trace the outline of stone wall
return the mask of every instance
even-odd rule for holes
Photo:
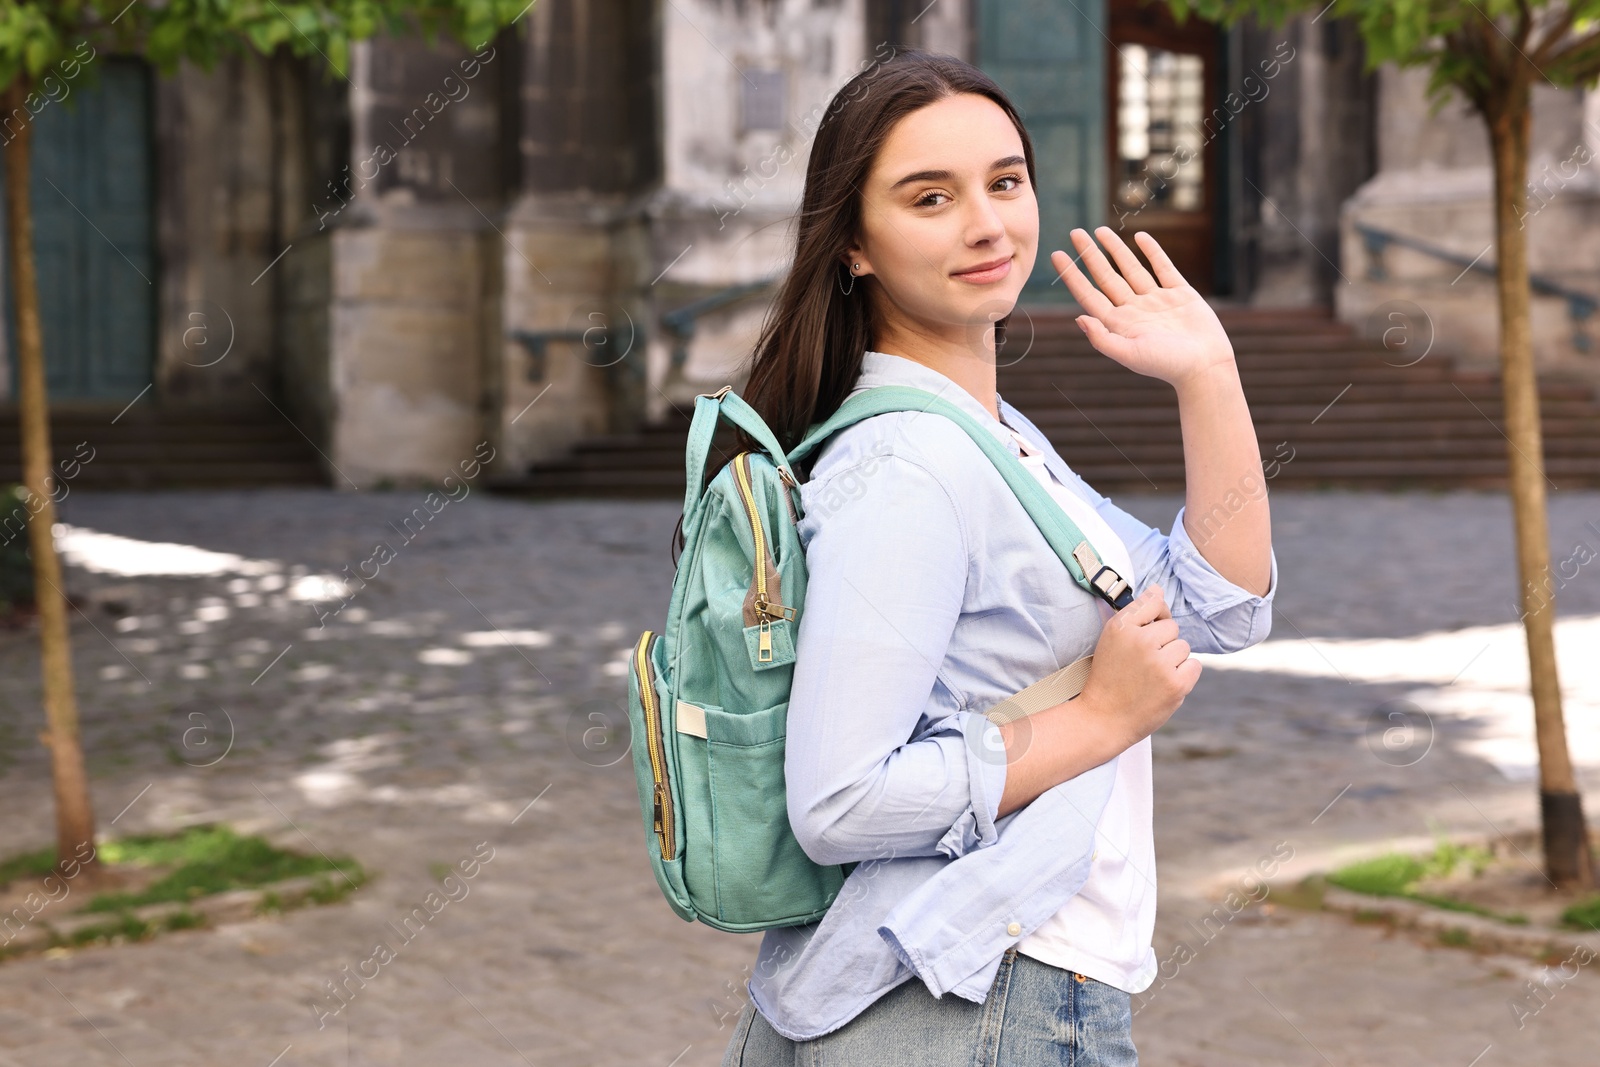
[[[161,271],[158,282],[154,397],[158,403],[260,404],[257,388],[272,394],[275,374],[274,285],[253,283],[282,250],[275,213],[276,136],[271,63],[252,52],[223,59],[209,73],[185,62],[172,77],[154,80],[157,243]]]
[[[1338,316],[1374,335],[1404,322],[1420,343],[1431,342],[1435,350],[1485,368],[1498,366],[1498,317],[1494,277],[1488,270],[1465,268],[1469,261],[1490,269],[1495,262],[1492,182],[1487,135],[1482,120],[1457,97],[1434,114],[1424,96],[1426,72],[1382,69],[1378,172],[1343,207],[1340,232],[1349,278],[1337,291]],[[1600,167],[1595,163],[1600,131],[1593,95],[1541,85],[1535,88],[1527,227],[1531,272],[1600,300]],[[1536,362],[1542,371],[1560,371],[1600,381],[1600,319],[1573,321],[1566,299],[1535,293],[1532,311]],[[1458,257],[1454,262],[1392,243],[1375,257],[1358,227],[1368,227],[1420,241]]]

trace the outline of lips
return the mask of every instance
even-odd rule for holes
[[[997,280],[1006,276],[1009,272],[1011,257],[1008,256],[977,265],[962,271],[954,273],[953,276],[962,280],[983,283]]]

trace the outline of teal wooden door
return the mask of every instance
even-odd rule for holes
[[[1057,247],[1075,255],[1068,233],[1075,225],[1091,229],[1106,222],[1105,107],[1105,0],[980,0],[975,64],[1001,85],[1016,105],[1033,142],[1040,221],[1040,241],[1034,268],[1020,298],[1024,301],[1071,301],[1070,294],[1056,276],[1048,255]]]
[[[149,68],[134,60],[105,58],[95,85],[80,76],[65,101],[48,103],[35,117],[30,189],[48,391],[50,399],[132,399],[151,382],[156,304]],[[16,394],[15,310],[9,281],[5,286],[6,329],[13,398]]]

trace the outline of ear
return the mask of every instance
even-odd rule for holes
[[[840,261],[849,275],[860,277],[872,273],[871,264],[858,248],[853,246],[841,254]]]

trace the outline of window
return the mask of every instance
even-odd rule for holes
[[[1195,212],[1204,208],[1203,138],[1201,123],[1204,96],[1203,61],[1199,55],[1177,53],[1130,42],[1118,48],[1117,144],[1118,148],[1116,201],[1120,208],[1136,211],[1149,207]]]

